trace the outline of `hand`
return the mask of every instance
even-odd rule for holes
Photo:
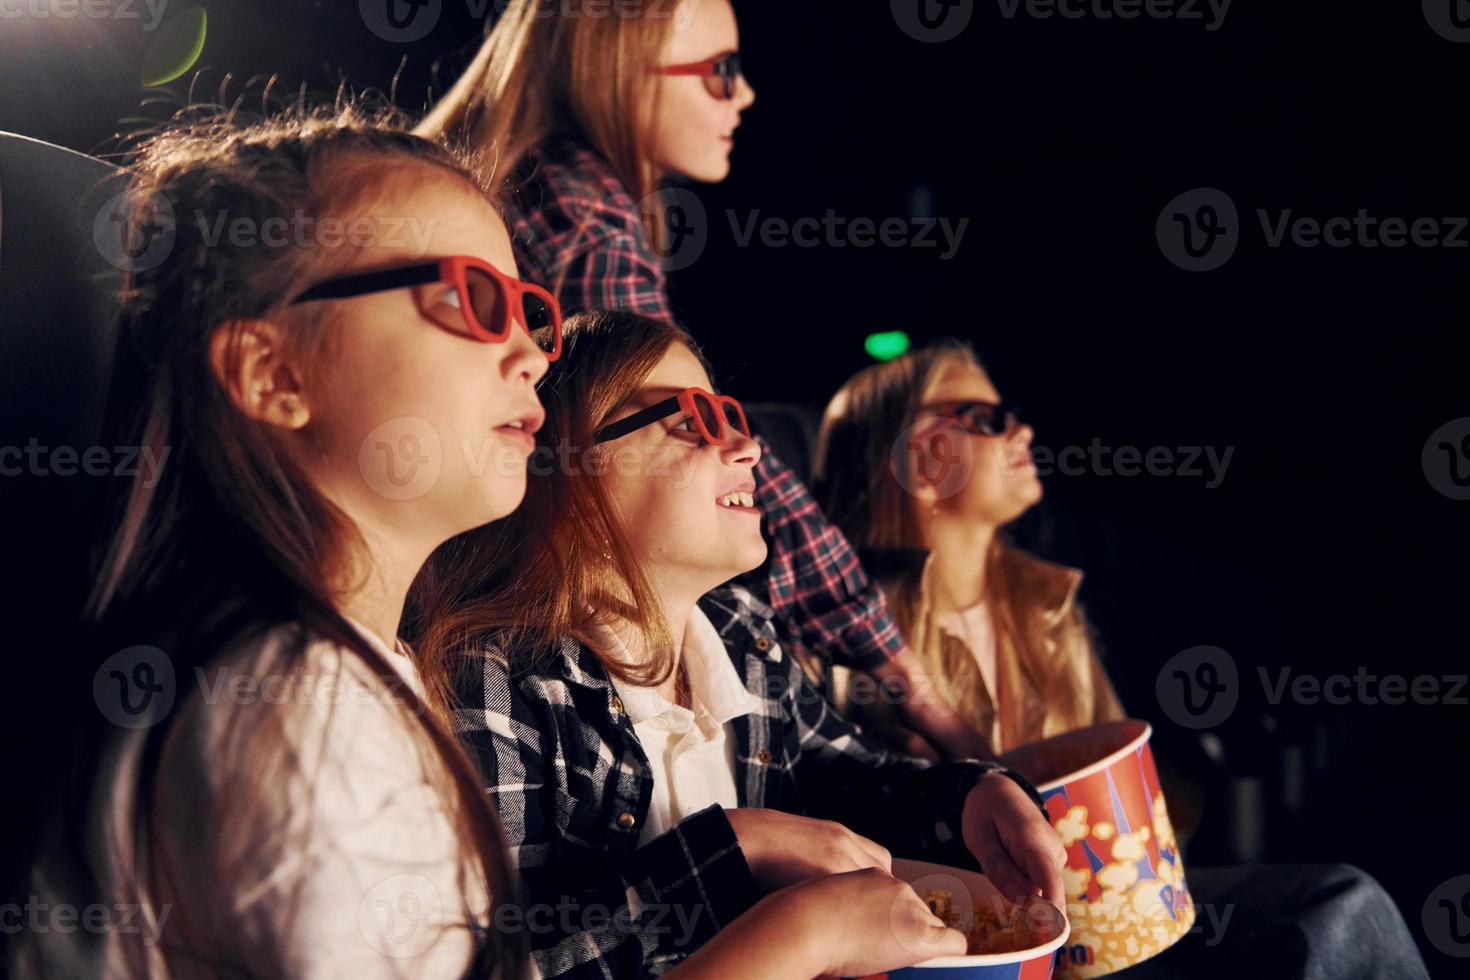
[[[891,871],[891,856],[884,847],[834,821],[819,820],[769,809],[753,808],[736,808],[725,811],[758,885],[769,892],[812,878],[869,868]]]
[[[1021,904],[1028,896],[1039,895],[1057,908],[1066,909],[1060,871],[1066,864],[1066,852],[1058,834],[1023,790],[1011,779],[997,772],[983,778],[967,795],[962,812],[963,839],[987,876],[1006,899]]]
[[[906,727],[915,731],[947,757],[953,759],[993,759],[995,754],[987,738],[960,718],[951,705],[939,692],[945,689],[942,683],[927,675],[910,650],[905,649],[899,656],[872,670],[873,675],[889,692],[896,702],[898,714]],[[934,752],[919,745],[920,750],[907,753],[922,758],[934,758]]]
[[[852,978],[883,973],[939,956],[962,955],[967,951],[967,938],[938,919],[909,884],[875,868],[808,880],[768,897],[775,920],[782,923],[792,941],[811,951],[810,973]]]

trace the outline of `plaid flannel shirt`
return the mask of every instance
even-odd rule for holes
[[[663,268],[651,248],[637,204],[609,166],[592,151],[563,139],[552,141],[536,158],[534,177],[506,199],[505,211],[521,276],[555,291],[565,314],[597,309],[626,310],[675,323]],[[756,468],[757,499],[770,549],[766,567],[742,580],[775,609],[787,636],[824,661],[867,671],[901,654],[905,644],[882,590],[868,578],[845,535],[827,520],[803,482],[762,443],[763,455]]]
[[[595,652],[567,637],[553,651],[518,649],[512,636],[474,652],[457,693],[455,728],[487,782],[525,891],[533,960],[544,977],[628,977],[658,975],[686,957],[756,901],[760,895],[726,814],[719,806],[700,811],[640,848],[637,841],[653,794],[648,759]],[[719,632],[747,690],[762,699],[762,709],[730,721],[738,804],[837,820],[903,855],[977,868],[960,837],[960,816],[968,790],[992,771],[1012,776],[1041,807],[1034,787],[993,763],[973,761],[934,764],[885,752],[833,709],[776,641],[771,610],[740,585],[727,585],[701,599],[700,606]]]

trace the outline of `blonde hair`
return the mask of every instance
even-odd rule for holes
[[[554,137],[570,137],[598,154],[610,165],[632,197],[639,201],[654,191],[659,178],[645,142],[657,86],[646,70],[656,64],[673,30],[674,18],[653,16],[645,0],[609,0],[575,0],[509,0],[467,71],[415,129],[418,134],[451,141],[484,153],[498,174],[513,181],[526,178],[524,164],[535,149]]]
[[[914,497],[903,488],[909,474],[896,472],[894,465],[915,465],[907,454],[896,464],[891,451],[913,422],[924,397],[943,370],[958,363],[984,369],[968,343],[945,338],[919,350],[860,371],[842,387],[829,404],[819,435],[813,492],[827,515],[857,549],[870,555],[919,551],[925,547]],[[996,533],[985,556],[985,601],[998,639],[996,680],[1001,742],[1008,748],[1032,739],[1093,723],[1117,701],[1093,654],[1085,618],[1068,594],[1057,604],[1057,577],[1044,571],[1047,567]],[[897,622],[921,664],[965,721],[983,729],[982,679],[972,653],[960,643],[945,643],[934,622],[931,597],[923,572],[912,561],[907,572],[879,576]],[[1030,731],[1019,709],[1028,690],[1038,693],[1046,709],[1042,731]]]

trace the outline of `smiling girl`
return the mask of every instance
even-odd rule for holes
[[[418,130],[486,152],[509,182],[505,206],[518,261],[528,279],[548,286],[568,313],[596,310],[631,310],[672,324],[677,321],[660,255],[668,253],[664,210],[653,195],[671,180],[722,182],[730,172],[735,133],[756,95],[741,69],[739,29],[729,0],[509,0],[468,70],[426,117]],[[798,476],[762,443],[753,492],[770,552],[764,564],[745,577],[752,590],[772,607],[785,637],[805,654],[873,674],[888,684],[916,692],[908,676],[915,663],[879,589],[871,583],[843,534],[827,520]],[[910,696],[898,699],[901,717],[954,758],[972,757],[985,751],[985,743],[937,698]]]
[[[545,976],[643,975],[683,960],[719,931],[751,929],[765,958],[759,975],[874,972],[924,958],[871,904],[872,889],[890,868],[889,850],[970,865],[978,860],[1007,895],[1060,895],[1061,848],[1029,785],[991,763],[965,762],[936,765],[883,752],[832,710],[777,639],[769,608],[740,586],[720,587],[764,558],[759,514],[749,505],[760,451],[736,400],[713,392],[707,368],[689,336],[670,324],[626,313],[601,313],[569,319],[563,362],[542,389],[548,413],[526,506],[493,534],[465,534],[435,558],[423,592],[424,649],[461,662],[456,729],[471,747],[504,822],[512,853],[533,903],[572,912],[532,939],[537,963]],[[693,912],[688,929],[659,928],[654,912],[669,907]],[[850,890],[823,909],[813,889]],[[818,962],[781,963],[780,956],[814,951]],[[617,910],[580,927],[587,908]],[[829,876],[865,870],[866,878],[836,882]],[[814,919],[823,922],[820,942],[804,930]]]
[[[51,908],[117,908],[128,928],[27,930],[10,946],[10,971],[17,976],[518,976],[525,957],[517,940],[485,928],[497,907],[515,896],[497,826],[470,763],[446,726],[442,678],[395,639],[406,592],[424,560],[445,538],[508,515],[523,499],[533,435],[543,416],[534,391],[549,361],[530,328],[554,349],[560,321],[553,299],[517,281],[507,233],[474,171],[440,147],[353,115],[300,114],[244,128],[225,122],[182,127],[155,137],[140,153],[131,190],[131,243],[159,230],[159,214],[176,214],[168,258],[129,275],[112,412],[125,441],[168,456],[160,480],[126,482],[89,610],[97,659],[84,668],[56,794],[30,888]],[[277,244],[208,232],[221,221],[260,230],[304,219],[359,231],[354,237]],[[399,240],[394,231],[412,214],[431,231],[419,245]],[[480,448],[496,465],[477,472],[459,445]]]

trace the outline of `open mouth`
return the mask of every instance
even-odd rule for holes
[[[535,446],[535,435],[544,423],[544,412],[538,410],[529,412],[508,422],[496,427],[496,432],[532,448]]]
[[[721,507],[740,510],[754,510],[754,499],[753,492],[743,491],[735,491],[717,498],[717,502]]]

